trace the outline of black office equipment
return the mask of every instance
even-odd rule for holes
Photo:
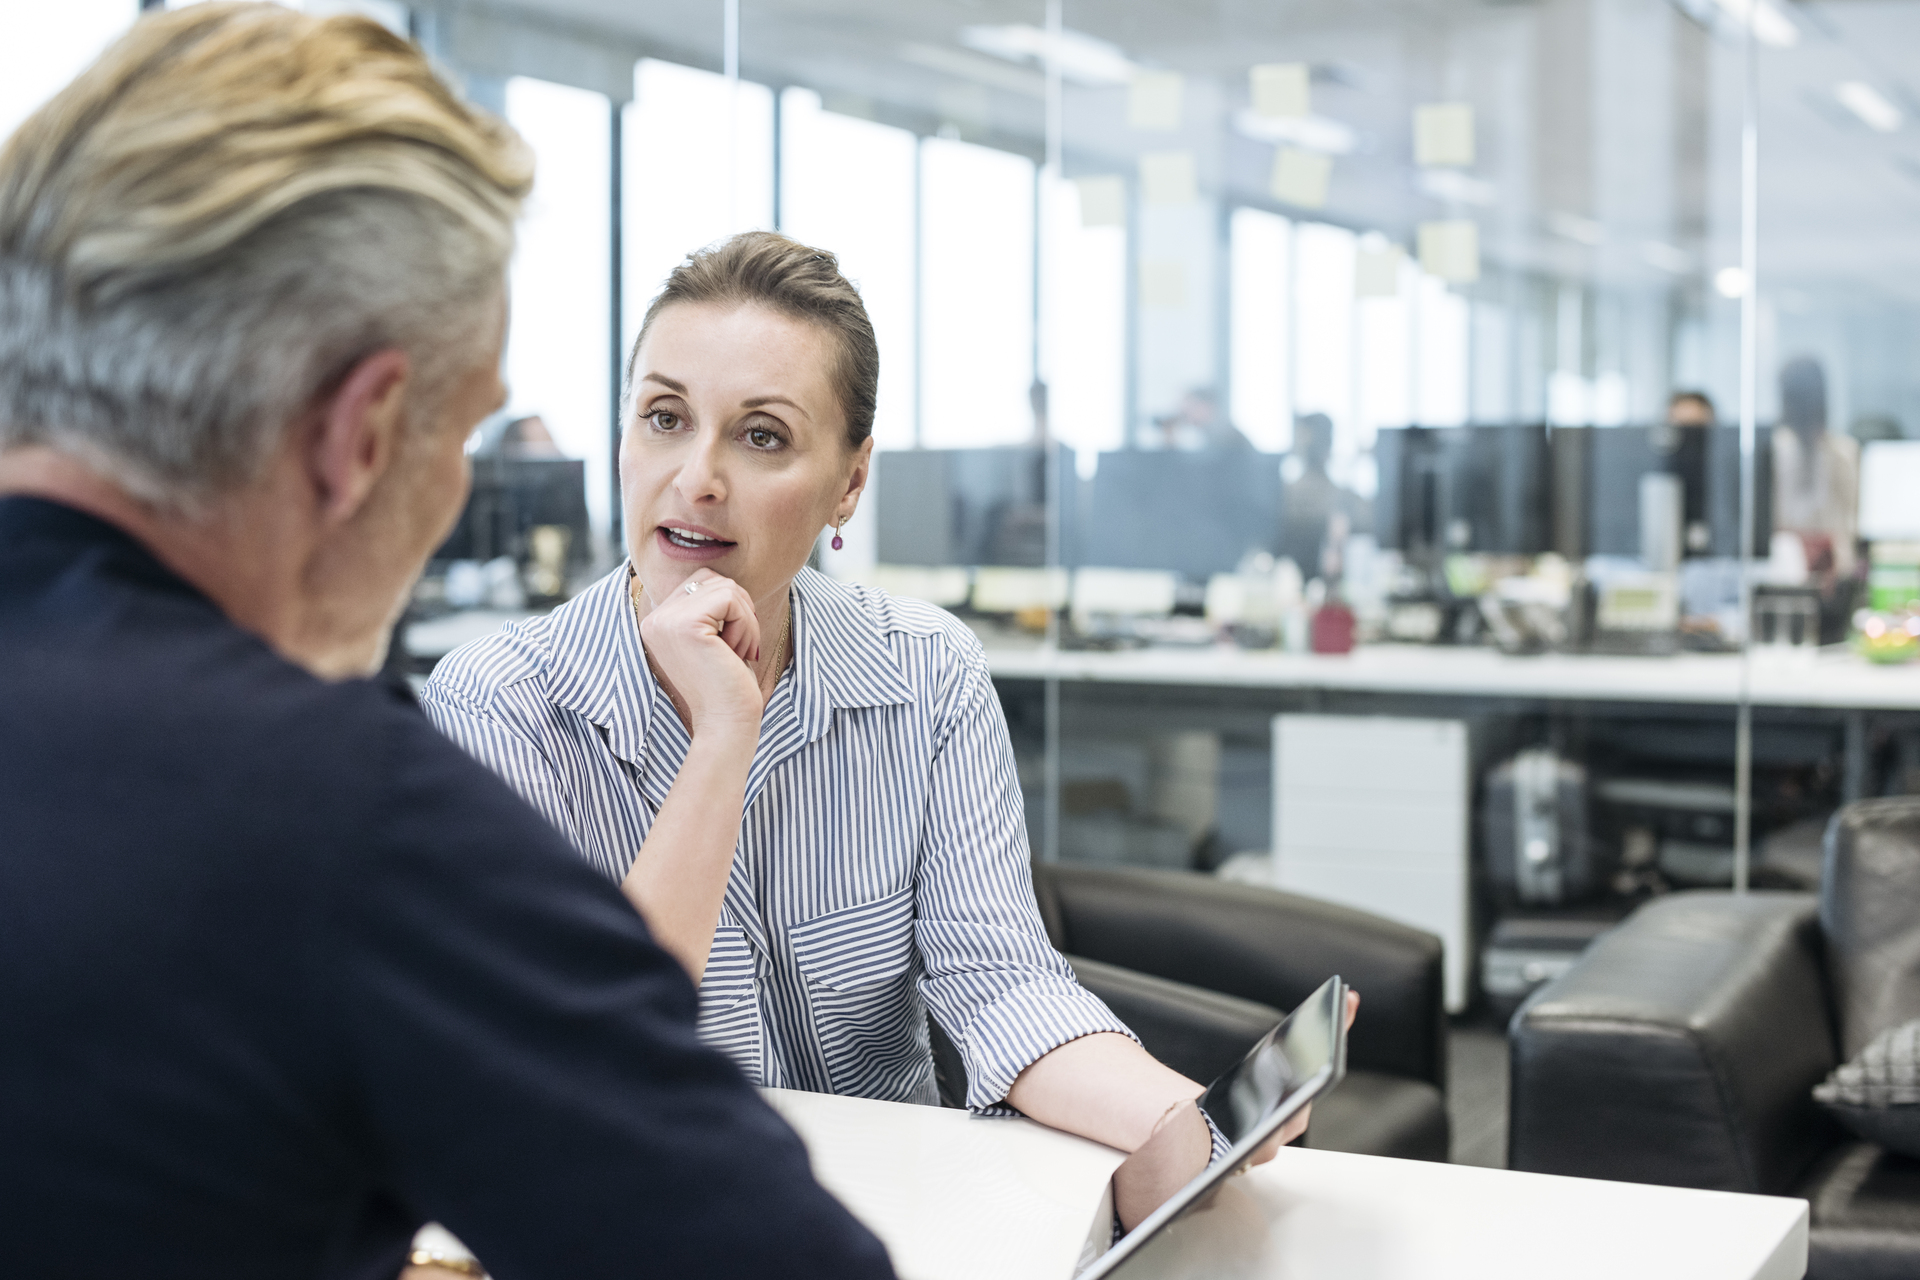
[[[1738,428],[1731,426],[1663,428],[1623,426],[1615,427],[1559,427],[1552,430],[1554,548],[1572,560],[1591,555],[1640,556],[1640,477],[1665,472],[1680,477],[1683,495],[1684,555],[1730,557],[1739,555],[1740,444]],[[1755,463],[1754,554],[1765,557],[1772,528],[1772,478],[1770,428],[1757,432]],[[1706,536],[1701,541],[1690,531],[1697,529]]]
[[[1482,821],[1488,872],[1496,895],[1503,905],[1554,906],[1589,898],[1605,886],[1602,845],[1591,834],[1588,811],[1588,781],[1585,767],[1542,746],[1526,749],[1490,770],[1485,783]]]
[[[1232,572],[1248,551],[1273,550],[1281,513],[1280,458],[1241,448],[1192,452],[1131,450],[1102,453],[1092,482],[1082,564],[1175,571],[1191,581],[1204,582],[1214,574]]]
[[[1546,427],[1535,425],[1448,428],[1407,427],[1380,430],[1373,450],[1379,482],[1374,507],[1374,526],[1380,545],[1416,556],[1463,552],[1533,555],[1553,548],[1552,467]]]
[[[1038,567],[1046,564],[1046,453],[1037,446],[969,449],[924,449],[875,452],[874,469],[878,561],[889,564]],[[1061,563],[1074,564],[1077,551],[1077,479],[1071,450],[1056,445],[1060,490]]]
[[[432,558],[437,561],[466,560],[487,561],[503,555],[522,562],[529,556],[528,534],[537,525],[555,525],[568,528],[568,567],[583,568],[591,557],[583,462],[570,459],[477,457],[472,460],[472,489],[458,524]]]

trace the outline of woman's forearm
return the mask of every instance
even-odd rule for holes
[[[640,912],[657,942],[681,963],[696,985],[700,982],[713,941],[738,839],[746,782],[757,740],[757,732],[730,726],[696,733],[678,775],[621,887]]]
[[[1006,1098],[1010,1104],[1034,1120],[1130,1152],[1142,1146],[1171,1106],[1200,1096],[1204,1087],[1157,1061],[1134,1041],[1118,1033],[1095,1033],[1066,1042],[1032,1063],[1017,1077]]]

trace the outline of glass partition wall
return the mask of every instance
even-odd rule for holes
[[[515,9],[314,1],[307,9],[359,8],[416,37],[478,101],[506,115],[537,150],[541,174],[513,274],[509,420],[539,419],[552,449],[582,463],[594,565],[619,556],[615,412],[623,357],[662,278],[687,251],[748,227],[771,227],[835,252],[866,298],[883,354],[874,480],[841,550],[819,547],[821,569],[954,609],[987,644],[1016,745],[1036,856],[1269,878],[1286,821],[1276,715],[1361,714],[1463,724],[1469,838],[1492,840],[1486,788],[1502,763],[1537,747],[1613,779],[1685,783],[1694,834],[1641,812],[1605,832],[1615,881],[1748,884],[1754,849],[1823,806],[1920,781],[1920,755],[1887,717],[1749,706],[1746,689],[1790,680],[1821,638],[1897,643],[1919,591],[1920,376],[1909,358],[1920,324],[1918,99],[1894,53],[1920,42],[1917,0],[1577,0],[1181,5],[1162,0],[806,4],[757,0],[643,7],[545,0]],[[1474,648],[1653,655],[1740,651],[1739,704],[1437,694],[1409,676],[1393,695],[1326,671],[1382,661],[1433,665]],[[136,8],[103,0],[31,18],[10,120],[50,89],[25,73],[98,47]]]

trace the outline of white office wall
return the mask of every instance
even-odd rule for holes
[[[518,76],[506,85],[507,117],[536,153],[536,183],[520,223],[517,249],[510,273],[511,317],[505,361],[510,411],[541,416],[566,455],[586,461],[587,511],[596,532],[610,529],[612,465],[610,102],[600,93]]]
[[[1031,438],[1033,422],[1029,396],[1033,375],[1034,305],[1034,164],[1023,157],[955,140],[931,138],[921,143],[921,442],[928,447],[974,447],[1023,442]]]
[[[59,0],[55,3],[9,3],[0,7],[0,141],[11,134],[27,116],[68,83],[133,22],[139,12],[136,0]]]
[[[773,227],[773,95],[766,86],[741,81],[730,101],[723,75],[647,58],[635,67],[635,96],[623,115],[623,343],[630,347],[647,307],[672,269],[689,253],[741,230]]]
[[[1289,220],[1266,211],[1242,207],[1232,211],[1229,224],[1230,283],[1229,418],[1259,449],[1278,452],[1290,448],[1292,436],[1291,385],[1292,224]]]
[[[1126,338],[1126,230],[1120,226],[1083,226],[1078,184],[1056,178],[1045,187],[1042,281],[1041,375],[1049,387],[1048,415],[1053,436],[1083,454],[1120,448],[1125,440]]]
[[[1345,228],[1319,223],[1302,223],[1296,229],[1295,355],[1294,408],[1299,414],[1326,413],[1334,424],[1335,452],[1350,453],[1356,424],[1353,411],[1356,387],[1354,340],[1355,267],[1357,236]]]

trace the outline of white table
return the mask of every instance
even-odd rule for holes
[[[1270,1280],[1311,1277],[1344,1280],[1588,1280],[1794,1280],[1805,1273],[1809,1211],[1805,1201],[1568,1178],[1288,1148],[1272,1163],[1231,1181],[1214,1201],[1167,1233],[1120,1273],[1121,1280]],[[1024,1120],[978,1120],[958,1111],[768,1090],[767,1097],[807,1141],[818,1178],[887,1243],[902,1280],[1069,1280],[1078,1245],[1107,1210],[1098,1202],[1120,1154]]]

